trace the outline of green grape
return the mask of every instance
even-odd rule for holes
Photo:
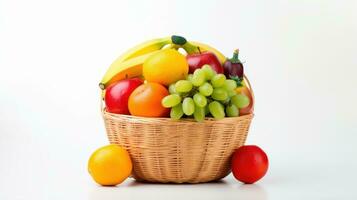
[[[228,91],[235,90],[237,87],[237,83],[233,80],[227,79],[229,80],[226,80],[223,86],[223,88],[227,90]]]
[[[206,116],[209,115],[210,111],[209,110],[209,106],[205,106],[205,114]]]
[[[203,72],[204,70],[205,75],[207,80],[211,80],[213,77],[214,76],[216,75],[216,72],[212,69],[210,65],[205,64],[201,69],[202,69]]]
[[[182,107],[183,111],[187,116],[188,114],[188,116],[193,114],[195,109],[195,105],[193,99],[189,97],[187,97],[183,100]]]
[[[228,117],[235,117],[239,116],[239,111],[237,107],[233,104],[232,105],[228,105],[225,110]]]
[[[207,82],[204,83],[204,84],[199,87],[199,91],[202,95],[206,96],[210,96],[212,94],[213,90],[213,88],[211,84]]]
[[[193,114],[193,115],[195,119],[195,120],[199,122],[204,120],[205,118],[205,108],[197,106],[195,106],[195,110]]]
[[[247,107],[250,103],[250,100],[246,95],[242,94],[237,94],[231,97],[231,101],[235,106],[239,108],[243,108]]]
[[[225,84],[226,78],[224,74],[217,74],[211,79],[211,83],[214,88],[217,88],[223,86]]]
[[[215,119],[221,119],[225,117],[225,113],[224,110],[223,105],[222,105],[218,102],[216,101],[214,101],[210,103],[208,107],[209,107],[209,110],[212,115]]]
[[[168,90],[169,88],[169,93],[172,94],[176,94],[177,93],[175,88],[175,84],[170,84]]]
[[[193,97],[194,102],[198,107],[202,107],[206,106],[207,102],[207,101],[206,97],[199,93],[196,93]]]
[[[202,69],[198,69],[196,70],[195,70],[191,81],[194,86],[200,86],[206,81],[205,79],[205,75],[204,71],[200,70]]]
[[[181,102],[181,98],[180,95],[176,94],[170,94],[172,95],[165,96],[162,100],[161,102],[163,107],[164,107],[168,108],[173,107],[180,103]]]
[[[178,92],[185,93],[183,92],[188,92],[192,90],[192,83],[190,81],[186,80],[180,80],[176,82],[175,85],[175,90]]]
[[[211,96],[213,99],[217,100],[224,101],[228,98],[228,94],[227,94],[226,90],[225,90],[222,88],[215,88],[212,93]]]
[[[234,90],[230,90],[228,91],[227,92],[228,96],[231,97],[237,94],[238,93]]]
[[[183,116],[184,112],[183,114],[182,104],[180,102],[179,104],[171,108],[170,115],[171,118],[174,119],[178,120],[179,119]]]
[[[226,105],[230,102],[230,98],[228,98],[222,101],[219,101],[221,104]]]
[[[193,76],[193,74],[188,74],[186,78],[186,80],[191,81]]]

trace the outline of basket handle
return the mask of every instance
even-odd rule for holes
[[[244,75],[243,79],[247,84],[249,90],[250,90],[253,101],[254,103],[255,99],[253,89],[252,90],[251,84],[249,80],[245,74]]]

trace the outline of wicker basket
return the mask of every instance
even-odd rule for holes
[[[230,158],[235,149],[243,145],[246,139],[253,114],[237,117],[225,118],[221,120],[216,120],[209,118],[202,122],[197,122],[192,119],[183,119],[176,121],[169,118],[149,118],[109,113],[102,107],[102,112],[109,141],[113,144],[118,144],[127,149],[131,157],[133,164],[133,168],[132,177],[139,181],[160,182],[165,183],[169,182],[176,183],[192,183],[207,182],[221,179],[230,173]],[[249,81],[245,78],[249,87],[250,87]]]

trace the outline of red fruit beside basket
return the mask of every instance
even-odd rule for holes
[[[253,145],[247,145],[239,148],[234,152],[232,159],[232,171],[235,178],[240,181],[246,183],[251,184],[257,181],[263,177],[266,173],[268,169],[269,161],[268,163],[268,158],[266,154],[262,149],[257,146]]]

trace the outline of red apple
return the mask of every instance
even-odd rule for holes
[[[235,151],[232,158],[232,171],[235,178],[240,181],[246,183],[251,184],[257,181],[263,177],[266,173],[268,169],[269,163],[268,158],[266,154],[262,149],[257,146],[253,145],[245,145],[247,146],[242,146]]]
[[[138,78],[131,78],[133,79],[128,79],[122,80],[112,84],[106,89],[105,98],[105,102],[107,111],[112,113],[121,114],[130,114],[128,108],[128,100],[130,95],[134,90],[135,89],[142,84],[143,84],[143,80],[142,80]]]
[[[210,65],[212,69],[216,71],[218,73],[224,73],[224,70],[220,62],[215,54],[211,52],[204,52],[200,53],[190,54],[186,56],[187,61],[189,65],[189,73],[193,73],[196,69],[200,68],[204,65],[206,64]]]

